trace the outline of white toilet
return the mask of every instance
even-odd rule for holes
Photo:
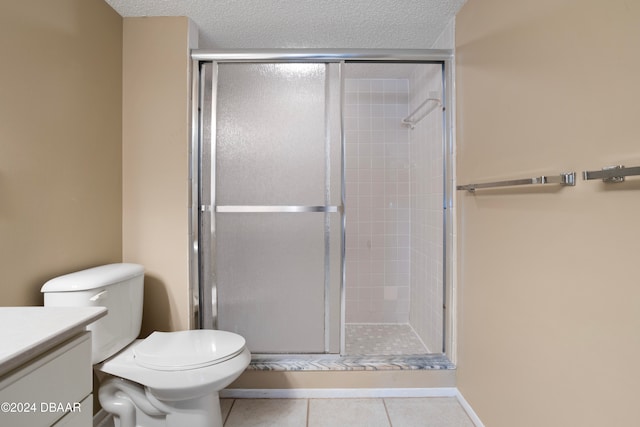
[[[213,330],[194,330],[164,333],[156,331],[144,340],[135,340],[141,330],[144,268],[138,264],[124,264],[105,265],[58,277],[47,282],[42,288],[45,306],[103,306],[108,308],[108,314],[88,327],[92,332],[92,362],[97,370],[108,375],[99,387],[99,399],[103,409],[114,415],[115,427],[155,426],[176,427],[222,427],[218,393],[240,375],[248,365],[251,357],[243,337],[229,332]]]

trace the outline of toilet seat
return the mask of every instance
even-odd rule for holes
[[[236,356],[245,349],[245,339],[241,336],[230,332],[214,330],[189,330],[174,332],[154,332],[133,349],[133,357],[136,364],[145,368],[162,371],[180,371],[200,368],[220,363]]]

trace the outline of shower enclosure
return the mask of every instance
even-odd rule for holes
[[[191,225],[193,240],[192,266],[193,326],[228,330],[244,335],[253,354],[337,354],[383,355],[444,353],[448,334],[447,255],[451,231],[446,226],[451,185],[447,102],[450,78],[448,51],[353,52],[302,51],[239,52],[198,52],[194,54],[194,143],[192,148],[193,202]]]

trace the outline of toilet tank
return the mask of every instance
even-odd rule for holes
[[[101,266],[80,271],[54,278],[45,283],[41,290],[44,295],[44,307],[67,307],[72,306],[76,307],[99,306],[106,307],[108,311],[107,315],[88,326],[92,333],[92,363],[95,364],[103,361],[119,351],[137,338],[140,331],[142,318],[144,269],[142,265],[126,263],[120,263]]]

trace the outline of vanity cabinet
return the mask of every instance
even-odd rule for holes
[[[91,426],[93,422],[93,400],[92,396],[93,382],[91,333],[85,329],[88,324],[106,314],[106,309],[102,307],[77,309],[71,308],[21,307],[9,308],[0,307],[0,322],[3,326],[0,332],[0,427],[44,427],[49,426],[82,427]]]
[[[85,332],[58,346],[14,371],[0,380],[0,402],[2,406],[0,416],[0,426],[28,426],[32,427],[47,426],[90,426],[92,422],[92,377],[90,332]]]

